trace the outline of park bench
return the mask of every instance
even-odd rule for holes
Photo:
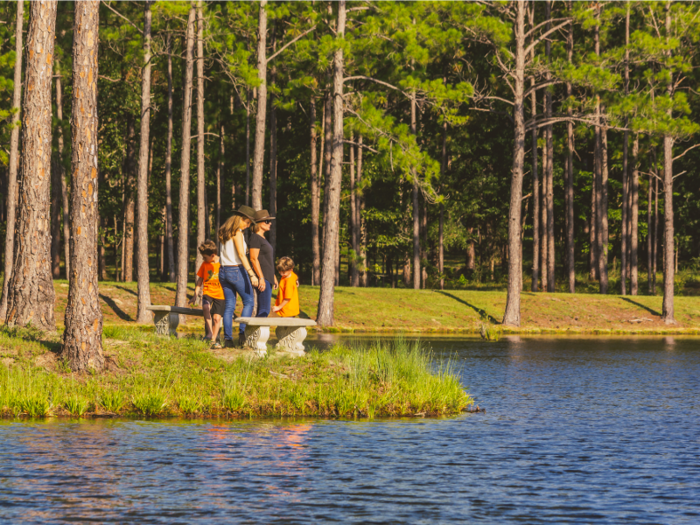
[[[265,355],[267,342],[270,336],[270,327],[276,327],[276,334],[278,341],[276,348],[297,355],[304,355],[304,349],[303,342],[307,335],[306,327],[315,326],[316,322],[310,319],[275,317],[260,318],[256,317],[239,317],[234,320],[238,323],[245,323],[245,330],[246,346],[255,350],[258,355]]]
[[[180,320],[179,315],[185,315],[204,317],[202,309],[194,309],[183,307],[160,305],[151,305],[146,309],[154,312],[154,322],[157,335],[169,336],[176,336],[176,331]]]

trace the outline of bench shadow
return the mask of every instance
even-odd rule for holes
[[[468,302],[442,290],[436,290],[436,292],[451,298],[460,303],[473,309],[482,319],[484,318],[488,319],[490,323],[497,324],[502,324],[492,316],[486,313],[486,311]]]
[[[645,310],[651,314],[660,317],[662,314],[645,305],[642,304],[627,297],[620,297],[622,300],[630,303],[640,308]]]
[[[124,286],[114,285],[114,287],[124,291],[138,297],[138,293]]]
[[[30,326],[26,327],[9,327],[5,325],[0,326],[0,331],[10,337],[21,339],[28,342],[34,342],[39,344],[47,350],[58,356],[62,350],[62,336],[58,336],[60,339],[51,338],[51,335]]]
[[[127,321],[134,321],[131,317],[118,306],[114,300],[102,294],[99,294],[100,299],[102,299],[114,312],[120,319]]]

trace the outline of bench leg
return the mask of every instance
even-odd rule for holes
[[[154,322],[157,335],[166,336],[176,336],[176,331],[179,324],[179,315],[171,312],[154,312]]]
[[[292,327],[278,326],[276,329],[276,334],[278,341],[276,348],[299,355],[304,355],[304,347],[303,342],[307,335],[307,331],[305,327]]]
[[[245,346],[253,349],[258,357],[263,357],[267,355],[267,342],[270,336],[269,326],[253,326],[247,325],[245,329],[245,340],[246,338]]]

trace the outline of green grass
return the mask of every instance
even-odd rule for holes
[[[434,416],[460,413],[472,402],[448,362],[436,362],[430,352],[420,344],[397,339],[391,343],[376,342],[367,346],[337,346],[326,352],[312,351],[300,359],[272,351],[267,359],[257,360],[246,350],[212,351],[193,335],[178,339],[161,338],[141,329],[122,327],[106,329],[104,342],[107,370],[94,374],[73,374],[57,359],[59,335],[43,336],[35,331],[0,328],[0,413],[5,417],[40,417],[53,416],[88,417],[98,415],[149,417],[256,417],[279,416],[367,417],[429,415]]]

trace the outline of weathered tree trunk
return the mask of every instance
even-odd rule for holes
[[[135,158],[135,125],[133,116],[130,115],[127,120],[126,153],[124,165],[125,178],[124,193],[124,218],[125,224],[123,258],[124,258],[123,273],[123,281],[128,282],[133,281],[134,238],[135,202],[134,200],[135,172],[137,170]]]
[[[537,141],[538,131],[535,127],[532,131],[532,153],[533,157],[532,162],[533,186],[533,252],[532,279],[531,288],[532,292],[537,292],[539,288],[540,233],[540,190],[538,168],[538,154]],[[533,90],[531,97],[532,97],[531,110],[532,116],[534,119],[537,113],[536,91]],[[534,76],[531,81],[531,85],[535,85]]]
[[[251,100],[250,91],[248,88],[246,91],[246,182],[245,205],[250,206],[250,108]]]
[[[344,134],[343,129],[344,115],[343,90],[344,62],[343,47],[338,47],[334,53],[334,119],[332,164],[328,200],[328,213],[324,220],[324,229],[327,229],[326,238],[323,249],[323,257],[317,323],[321,326],[329,326],[333,325],[334,312],[333,308],[336,271],[334,262],[337,256],[339,232],[340,197],[341,190]],[[346,5],[345,0],[339,0],[336,34],[340,39],[344,38],[346,18]]]
[[[574,137],[573,122],[569,121],[567,124],[567,155],[566,176],[565,201],[566,211],[566,248],[567,254],[566,258],[569,293],[575,293],[575,255],[574,232],[574,180],[573,165]],[[570,24],[567,39],[567,54],[570,65],[573,60],[574,30],[574,25]],[[567,95],[567,99],[573,96],[572,84],[568,81],[566,85]],[[570,0],[568,4],[568,10],[570,14],[574,3]],[[573,110],[570,106],[566,112],[571,118],[573,115]]]
[[[524,19],[526,6],[524,2],[517,2],[515,6],[516,18],[514,22],[514,32],[516,49],[513,82],[514,91],[513,108],[514,130],[513,163],[511,179],[508,233],[509,252],[507,301],[503,321],[503,325],[520,326],[520,298],[522,275],[522,261],[520,257],[523,166],[525,149],[524,96],[525,41]]]
[[[444,205],[440,204],[438,234],[438,268],[440,275],[440,281],[439,286],[442,291],[444,288],[444,210]],[[441,179],[444,180],[447,168],[447,120],[444,120],[443,125],[443,136],[441,158]]]
[[[664,197],[664,286],[662,313],[662,318],[666,324],[675,324],[674,311],[674,283],[675,279],[674,264],[674,220],[673,197],[673,148],[674,138],[669,134],[665,134],[663,138],[664,154],[664,177],[663,181]],[[671,33],[671,15],[670,11],[671,1],[667,0],[665,4],[666,26],[667,39]],[[669,69],[668,73],[667,94],[670,100],[674,95],[673,74]],[[670,107],[666,110],[669,122],[672,118],[672,108]],[[672,57],[670,49],[666,54],[668,58]]]
[[[598,274],[597,270],[598,266],[596,240],[596,217],[598,173],[597,150],[597,146],[594,145],[594,163],[591,190],[591,204],[589,226],[589,280],[596,280]],[[594,144],[597,144],[597,139],[594,139]]]
[[[101,370],[105,367],[102,349],[102,317],[98,292],[97,242],[99,222],[98,199],[98,126],[97,103],[99,0],[86,0],[75,3],[73,59],[72,147],[71,180],[71,234],[70,238],[72,263],[63,339],[62,358],[73,371]],[[147,16],[143,34],[150,31],[150,18]]]
[[[547,147],[547,129],[545,126],[543,133],[544,143],[542,149],[542,177],[540,207],[540,213],[541,217],[540,222],[540,272],[541,286],[543,291],[547,291],[548,275],[548,271],[549,267],[547,263],[548,259],[548,228],[547,175],[547,168],[549,151]],[[546,108],[546,101],[544,105]]]
[[[267,70],[266,44],[267,28],[267,0],[260,0],[259,13],[257,59],[258,78],[260,83],[258,91],[254,153],[253,160],[252,203],[252,207],[256,210],[262,209],[263,164],[264,160],[266,116],[267,104],[267,86],[266,82]]]
[[[324,154],[325,177],[323,201],[323,224],[321,249],[323,250],[326,242],[326,236],[327,230],[325,227],[325,221],[328,214],[328,185],[331,178],[331,169],[333,138],[333,127],[332,117],[333,111],[331,94],[327,93],[325,98],[324,107],[324,140],[322,146],[325,145]]]
[[[311,200],[311,222],[312,244],[312,285],[318,285],[320,282],[320,252],[319,229],[320,199],[320,195],[319,176],[320,168],[317,164],[317,153],[316,149],[317,145],[316,118],[316,100],[312,95],[310,103],[310,140]]]
[[[172,69],[172,59],[171,55],[172,49],[170,32],[168,30],[166,43],[167,57],[168,107],[168,128],[166,142],[165,173],[166,204],[165,208],[166,214],[165,218],[166,222],[165,240],[168,265],[167,266],[168,282],[174,282],[176,278],[175,273],[175,259],[174,250],[173,227],[172,190],[171,172],[172,170],[172,149],[173,127],[173,92]]]
[[[52,275],[55,280],[60,277],[60,252],[61,230],[61,175],[60,160],[57,155],[52,159],[51,170],[51,256]]]
[[[652,213],[653,191],[653,168],[650,167],[649,179],[647,195],[647,273],[648,293],[652,295],[652,278],[653,264],[652,260],[653,254],[653,230]]]
[[[50,213],[50,176],[52,149],[51,102],[51,86],[57,6],[57,1],[46,0],[32,3],[27,42],[27,61],[25,75],[26,87],[23,105],[22,134],[22,177],[19,187],[19,201],[15,232],[14,259],[8,285],[8,296],[6,324],[24,326],[29,324],[42,330],[53,331],[55,327],[54,311],[55,295],[52,278],[50,258],[51,234],[49,221]],[[8,201],[14,206],[13,198]],[[91,80],[96,80],[96,74]]]
[[[659,246],[658,234],[659,232],[659,209],[658,205],[659,199],[659,180],[658,175],[655,179],[655,189],[654,194],[655,198],[654,207],[654,224],[653,247],[652,276],[652,294],[656,295],[657,266]]]
[[[629,229],[630,275],[630,292],[633,296],[638,294],[638,223],[639,201],[639,174],[638,165],[639,135],[635,133],[632,152],[632,176],[630,186],[630,225]]]
[[[544,173],[546,181],[547,203],[547,233],[546,237],[547,241],[547,292],[555,292],[555,255],[554,222],[553,189],[553,126],[550,125],[546,127],[546,146],[547,150],[546,163]],[[545,93],[545,111],[547,120],[552,118],[552,93],[548,89]],[[547,22],[547,30],[551,29],[551,10],[552,0],[547,0],[545,7]],[[551,43],[550,39],[546,39],[545,44],[545,51],[548,64],[551,59]],[[546,78],[547,82],[551,80],[551,75],[547,69]]]
[[[6,319],[9,290],[9,285],[13,270],[15,233],[17,202],[17,176],[19,164],[19,143],[21,118],[22,67],[23,49],[23,23],[24,17],[23,13],[24,1],[17,1],[15,40],[15,56],[14,79],[12,109],[16,112],[12,119],[12,128],[10,138],[9,168],[7,182],[7,215],[4,257],[4,275],[2,293],[0,300],[0,319]]]
[[[627,279],[629,275],[628,267],[629,263],[630,233],[630,180],[628,156],[629,142],[629,133],[626,129],[623,134],[623,158],[622,189],[621,246],[621,291],[622,295],[626,295],[627,291]],[[626,48],[625,52],[624,77],[624,91],[625,95],[629,95],[629,50],[630,12],[630,3],[627,4],[625,23],[625,42]],[[625,129],[627,126],[628,122],[625,118]]]
[[[150,126],[151,104],[151,2],[146,0],[144,10],[144,28],[143,32],[144,46],[144,66],[142,74],[141,113],[140,142],[137,187],[138,215],[137,234],[137,271],[138,291],[137,314],[136,323],[150,323],[153,318],[152,313],[146,309],[151,304],[150,291],[148,236],[148,191]]]
[[[186,50],[185,77],[183,99],[182,137],[179,205],[177,271],[176,280],[177,284],[175,301],[177,306],[186,307],[188,275],[189,238],[189,194],[190,172],[191,126],[192,112],[191,108],[192,96],[193,58],[195,14],[195,8],[191,7],[189,11],[186,35]]]
[[[270,148],[269,159],[270,163],[269,186],[269,212],[271,216],[276,216],[277,212],[277,168],[278,164],[277,153],[277,112],[274,106],[275,96],[270,96]],[[273,248],[276,249],[277,227],[278,221],[274,220],[271,224],[269,237],[269,241]],[[273,22],[271,43],[273,54],[276,50],[276,36],[275,25]],[[271,72],[271,82],[274,87],[277,70],[273,64]]]
[[[413,180],[412,200],[413,228],[413,289],[420,289],[421,281],[420,239],[419,186],[417,180],[417,174],[415,168],[411,169]],[[416,99],[414,94],[411,98],[411,133],[415,136],[417,131],[416,108]]]
[[[207,233],[207,219],[205,165],[204,151],[205,139],[204,132],[205,128],[204,101],[204,60],[203,31],[204,21],[202,5],[202,0],[198,0],[197,7],[197,57],[196,61],[197,69],[197,239],[197,246],[201,245],[206,239]],[[199,250],[195,250],[196,254],[194,271],[197,271],[203,260]]]
[[[600,206],[598,215],[600,228],[599,257],[599,268],[600,294],[607,294],[608,286],[608,247],[609,241],[608,228],[608,155],[607,129],[604,124],[600,131],[600,191],[599,198]]]

